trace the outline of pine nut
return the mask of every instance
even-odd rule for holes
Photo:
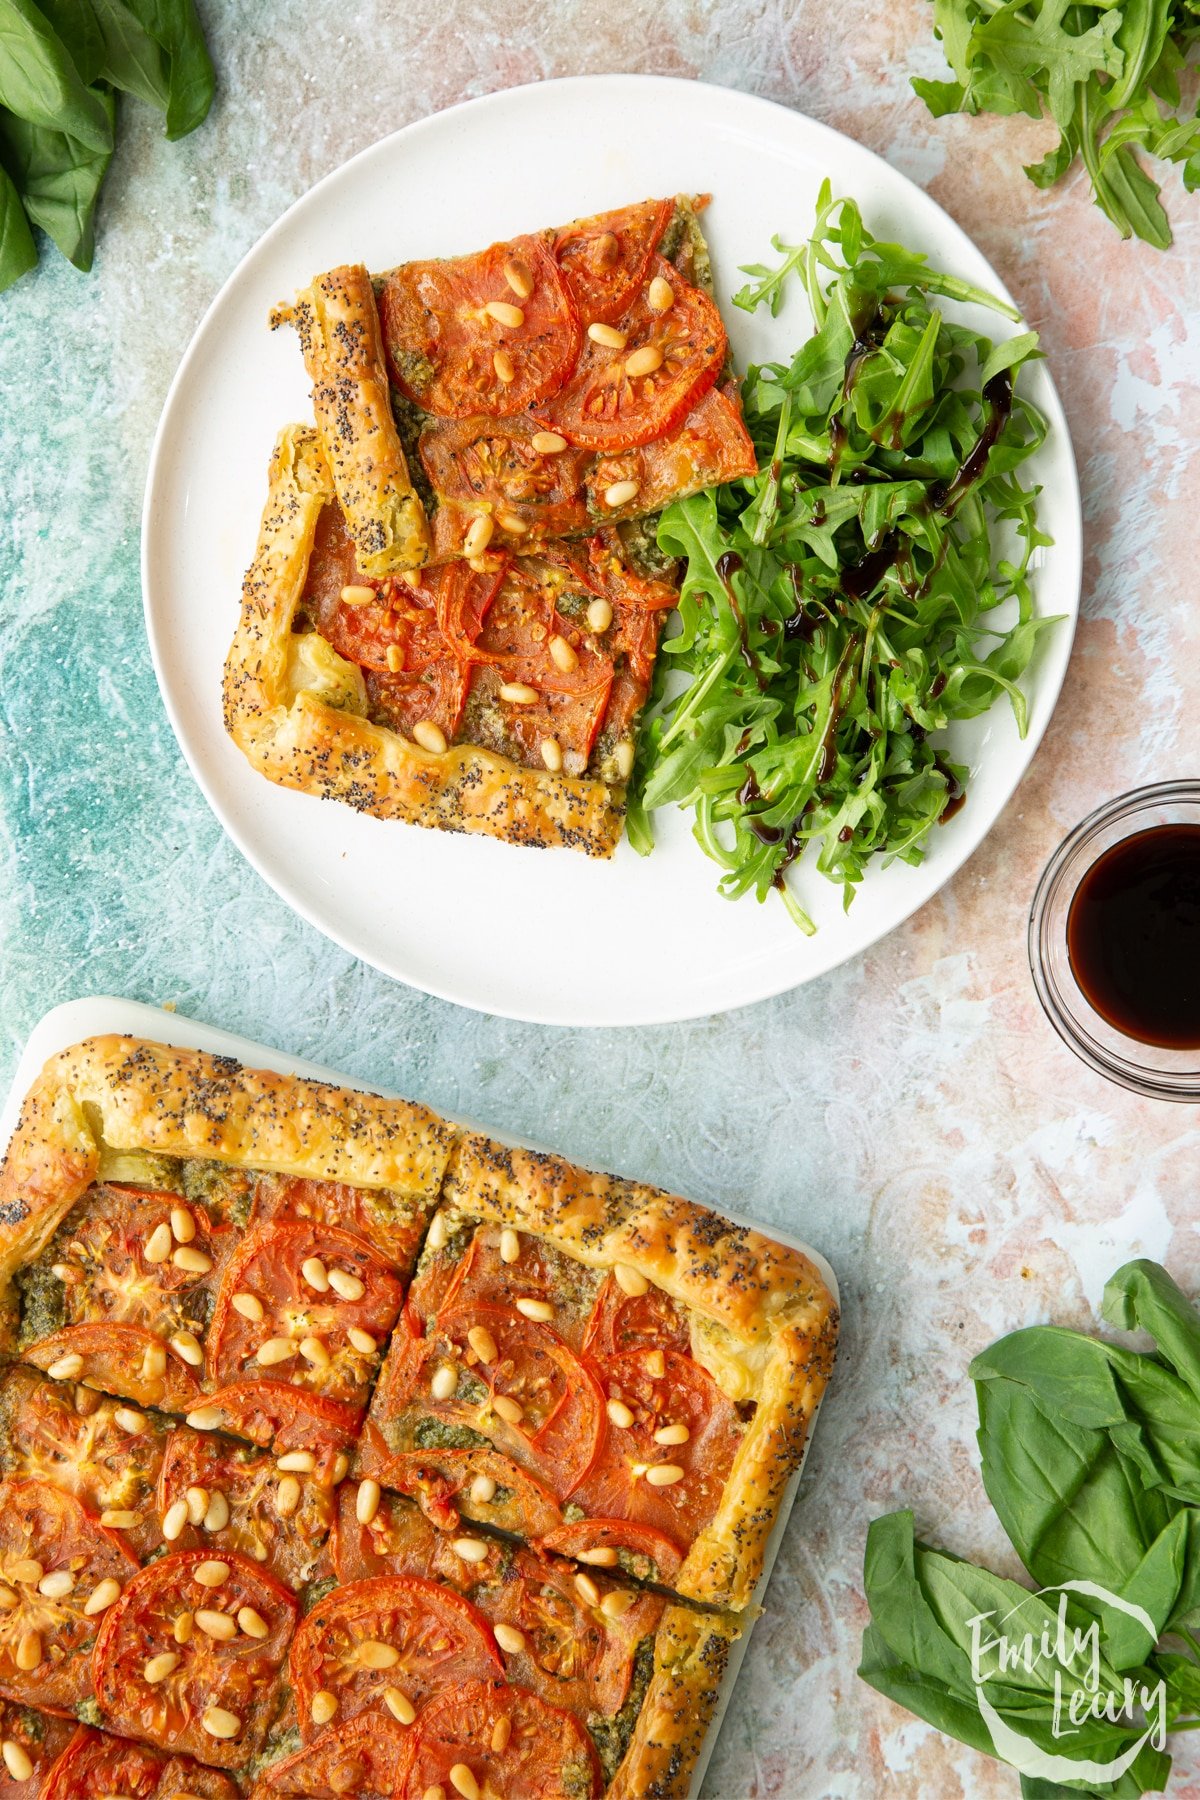
[[[515,1654],[524,1650],[526,1646],[525,1634],[518,1628],[506,1623],[499,1623],[494,1626],[494,1636],[500,1648],[510,1654]]]
[[[6,1769],[13,1780],[20,1782],[28,1781],[33,1773],[33,1763],[26,1750],[13,1739],[5,1739],[0,1747]]]
[[[230,1518],[230,1507],[227,1497],[218,1489],[212,1493],[202,1520],[204,1530],[213,1533],[223,1530],[228,1526]]]
[[[116,1530],[132,1529],[141,1523],[141,1516],[138,1512],[128,1509],[112,1509],[103,1511],[100,1515],[100,1524],[106,1528]]]
[[[328,1349],[321,1338],[313,1336],[308,1336],[300,1341],[299,1349],[302,1357],[315,1368],[324,1369],[329,1367],[331,1359]]]
[[[451,1546],[454,1552],[462,1561],[473,1564],[481,1563],[486,1560],[488,1553],[488,1545],[481,1539],[469,1537],[454,1539]]]
[[[195,1581],[206,1588],[216,1588],[223,1584],[230,1572],[230,1564],[219,1560],[206,1560],[197,1565],[192,1571],[192,1576]]]
[[[628,378],[635,379],[654,372],[662,366],[663,356],[661,349],[653,344],[647,344],[634,351],[627,359],[625,365],[625,373]]]
[[[614,1589],[603,1597],[600,1606],[601,1612],[610,1619],[620,1619],[630,1608],[638,1597],[630,1590]]]
[[[175,1542],[181,1535],[189,1521],[189,1508],[187,1500],[177,1500],[169,1506],[162,1520],[162,1535],[167,1542]]]
[[[221,1409],[217,1407],[208,1406],[196,1409],[186,1415],[186,1423],[194,1429],[201,1431],[210,1431],[217,1428],[222,1424],[223,1416]]]
[[[213,1267],[212,1258],[202,1251],[189,1244],[184,1244],[175,1250],[172,1257],[173,1264],[180,1269],[198,1274],[208,1273]]]
[[[502,1753],[507,1747],[511,1737],[512,1723],[510,1716],[502,1715],[494,1722],[490,1742],[493,1753]]]
[[[573,672],[578,666],[579,658],[573,647],[565,637],[557,634],[550,638],[548,647],[553,661],[560,670],[565,673]]]
[[[496,516],[496,521],[504,531],[511,535],[522,536],[528,533],[530,526],[522,517],[514,512],[501,510]]]
[[[494,1398],[493,1405],[494,1410],[500,1418],[511,1425],[517,1425],[523,1417],[523,1407],[514,1399],[505,1395],[499,1395]]]
[[[496,1360],[498,1355],[498,1348],[491,1332],[484,1326],[474,1326],[469,1329],[467,1336],[470,1347],[482,1362],[490,1363]]]
[[[661,1378],[665,1373],[665,1355],[662,1349],[655,1349],[647,1352],[645,1359],[645,1369],[653,1378]]]
[[[350,584],[342,587],[340,598],[344,604],[354,607],[369,604],[375,599],[375,591],[371,586],[360,584]]]
[[[82,1417],[88,1417],[94,1414],[103,1402],[100,1394],[84,1385],[76,1386],[73,1396],[73,1404],[78,1415]]]
[[[590,631],[597,634],[605,632],[611,625],[613,617],[613,607],[607,599],[598,598],[589,603],[586,613],[587,626]]]
[[[68,1285],[73,1284],[79,1279],[79,1272],[71,1265],[65,1263],[57,1262],[51,1265],[51,1271],[55,1278]]]
[[[143,1668],[143,1678],[149,1685],[157,1685],[167,1678],[179,1666],[181,1658],[174,1652],[162,1652],[149,1659]]]
[[[669,281],[660,276],[655,276],[650,284],[647,295],[648,302],[652,309],[659,312],[665,312],[673,305],[674,293]]]
[[[561,771],[563,764],[563,756],[561,746],[556,738],[547,738],[540,741],[540,753],[545,767],[551,772],[557,773]]]
[[[301,1268],[301,1273],[305,1283],[319,1293],[328,1292],[329,1282],[326,1267],[322,1259],[314,1256],[305,1260]]]
[[[9,1565],[10,1578],[19,1583],[32,1585],[40,1581],[45,1572],[43,1563],[37,1559],[29,1558],[16,1560]]]
[[[497,379],[503,384],[507,385],[514,380],[516,372],[512,357],[506,350],[500,349],[493,354],[493,366]]]
[[[165,1261],[170,1254],[172,1247],[172,1236],[168,1221],[162,1221],[154,1227],[143,1247],[144,1260],[151,1264],[159,1264]]]
[[[531,1297],[522,1296],[515,1300],[515,1309],[528,1319],[539,1322],[548,1322],[554,1319],[555,1313],[554,1305],[547,1301]]]
[[[121,1591],[120,1583],[113,1578],[105,1578],[97,1584],[89,1596],[83,1607],[84,1614],[89,1617],[98,1615],[112,1605],[119,1596]]]
[[[151,1380],[161,1377],[165,1373],[167,1364],[165,1348],[159,1343],[147,1347],[143,1355],[141,1372],[144,1379]]]
[[[680,1423],[666,1425],[654,1433],[654,1440],[658,1445],[671,1446],[686,1444],[690,1439],[690,1429],[685,1425]]]
[[[380,1483],[369,1478],[359,1482],[356,1498],[356,1517],[359,1523],[365,1526],[370,1524],[377,1514],[381,1498]]]
[[[507,1227],[501,1231],[500,1246],[500,1254],[503,1262],[511,1265],[519,1259],[520,1253],[520,1242],[518,1234],[514,1229]]]
[[[619,1428],[624,1429],[629,1429],[633,1425],[634,1416],[630,1408],[623,1402],[617,1399],[610,1399],[607,1403],[606,1411],[610,1422]]]
[[[181,1205],[173,1208],[170,1215],[171,1230],[176,1241],[181,1244],[188,1244],[196,1237],[196,1225],[192,1214],[188,1208]]]
[[[465,1800],[481,1800],[481,1791],[475,1777],[469,1767],[462,1763],[456,1763],[449,1769],[449,1779],[456,1792]]]
[[[502,700],[511,704],[525,705],[534,703],[538,698],[537,690],[525,683],[503,683],[499,690],[499,696]]]
[[[73,1592],[75,1585],[75,1576],[68,1570],[55,1570],[43,1576],[37,1585],[39,1593],[48,1599],[55,1600],[65,1598]]]
[[[329,1270],[329,1285],[342,1299],[351,1302],[356,1302],[362,1299],[365,1293],[365,1286],[362,1280],[350,1272],[339,1268]]]
[[[623,739],[618,743],[615,753],[615,761],[618,775],[621,780],[627,780],[632,773],[634,762],[634,747],[630,739]]]
[[[587,1575],[581,1572],[576,1574],[575,1581],[576,1590],[588,1605],[598,1606],[600,1598],[600,1593],[594,1581]]]
[[[187,1488],[185,1497],[188,1521],[194,1526],[199,1526],[203,1521],[207,1512],[211,1496],[209,1490],[200,1485]]]
[[[618,1285],[627,1296],[640,1297],[647,1292],[650,1284],[645,1276],[629,1265],[619,1262],[615,1264],[613,1272]]]
[[[238,1314],[252,1322],[260,1322],[264,1315],[264,1309],[261,1300],[253,1294],[248,1292],[237,1292],[231,1298],[231,1305]]]
[[[525,316],[522,309],[507,302],[494,300],[486,303],[484,310],[491,318],[504,327],[511,329],[519,329],[524,323]]]
[[[217,1611],[202,1609],[195,1613],[195,1624],[213,1641],[229,1641],[237,1635],[236,1621],[227,1614]]]
[[[448,1235],[445,1215],[440,1211],[435,1213],[430,1223],[426,1240],[428,1248],[435,1251],[441,1250],[446,1244]]]
[[[459,1378],[457,1370],[450,1366],[443,1364],[433,1374],[430,1384],[431,1396],[437,1400],[448,1400],[456,1393]]]
[[[235,1738],[241,1730],[242,1723],[238,1715],[218,1706],[210,1706],[202,1716],[201,1722],[205,1731],[215,1738],[227,1740]]]
[[[626,334],[610,324],[599,322],[594,322],[588,325],[587,336],[594,342],[602,346],[618,350],[624,349],[627,341]]]
[[[532,274],[523,260],[514,257],[505,262],[503,273],[508,286],[519,299],[524,300],[528,298],[533,290],[534,283]]]
[[[397,645],[393,644],[387,647],[385,657],[387,669],[394,674],[402,671],[404,666],[403,652]]]
[[[344,1480],[349,1472],[350,1464],[349,1457],[343,1452],[339,1452],[335,1458],[332,1473],[332,1485],[337,1486]]]
[[[681,1466],[667,1463],[656,1465],[649,1468],[646,1475],[647,1483],[654,1487],[667,1487],[675,1484],[684,1478],[685,1472]]]
[[[478,1505],[488,1504],[494,1499],[497,1487],[496,1481],[490,1476],[482,1474],[477,1476],[473,1479],[469,1492],[469,1496],[472,1503]]]
[[[301,1492],[298,1479],[292,1475],[286,1475],[279,1481],[275,1502],[275,1509],[278,1516],[287,1518],[293,1516],[299,1507]]]
[[[488,546],[493,536],[494,525],[491,516],[481,512],[473,518],[465,533],[463,547],[465,555],[469,558],[481,556]]]
[[[611,1546],[600,1546],[578,1554],[578,1560],[591,1566],[608,1567],[616,1567],[619,1562],[619,1553],[617,1549]]]
[[[384,1690],[384,1701],[392,1715],[402,1724],[409,1725],[415,1720],[416,1712],[413,1703],[405,1693],[397,1687],[389,1686]]]
[[[47,1373],[52,1379],[68,1381],[74,1380],[82,1373],[84,1365],[82,1356],[76,1353],[67,1353],[48,1366]]]
[[[185,1331],[174,1334],[169,1340],[170,1347],[183,1362],[193,1367],[200,1367],[203,1363],[203,1351],[196,1337],[190,1332]]]
[[[40,1634],[35,1630],[27,1630],[21,1635],[16,1648],[15,1659],[18,1669],[24,1672],[31,1672],[39,1666],[42,1660],[42,1644]]]
[[[562,452],[567,446],[567,440],[561,434],[550,431],[540,431],[533,434],[530,441],[532,448],[540,455],[553,455]]]
[[[119,1407],[114,1410],[113,1418],[116,1424],[123,1430],[131,1435],[138,1435],[145,1430],[147,1423],[145,1416],[134,1409],[126,1407]]]
[[[604,492],[604,504],[611,509],[619,508],[634,500],[638,492],[639,482],[628,479],[613,484]]]
[[[260,1613],[253,1607],[243,1606],[237,1611],[237,1625],[243,1634],[260,1641],[269,1635],[269,1626]]]
[[[375,1640],[365,1640],[357,1647],[357,1659],[365,1668],[381,1670],[393,1667],[400,1661],[400,1653],[394,1646]]]
[[[286,1453],[278,1457],[276,1465],[281,1473],[311,1474],[315,1471],[316,1463],[315,1455],[309,1451],[296,1451]]]
[[[186,1645],[191,1642],[194,1634],[195,1614],[191,1611],[184,1611],[176,1616],[173,1625],[173,1637],[177,1644]]]
[[[274,1366],[292,1359],[297,1353],[297,1345],[287,1337],[273,1337],[263,1341],[257,1350],[255,1359],[261,1366]]]
[[[425,719],[415,722],[412,733],[414,741],[422,748],[432,754],[444,754],[447,748],[447,740],[443,731],[434,721]]]

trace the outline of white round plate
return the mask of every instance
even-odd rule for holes
[[[933,895],[975,849],[1014,791],[1048,723],[1068,661],[1080,586],[1080,502],[1067,425],[1044,364],[1032,369],[1026,388],[1052,426],[1035,471],[1044,488],[1042,522],[1055,541],[1037,574],[1039,610],[1069,615],[1045,643],[1030,680],[1030,733],[1020,741],[1007,706],[953,733],[952,751],[972,768],[968,805],[933,837],[925,863],[872,872],[846,915],[839,890],[803,864],[791,877],[820,930],[805,938],[777,900],[726,902],[715,893],[718,872],[692,840],[687,815],[658,813],[656,852],[642,860],[623,843],[610,862],[386,823],[275,786],[251,770],[221,728],[221,675],[264,498],[267,461],[279,427],[311,416],[307,380],[294,334],[267,331],[267,310],[325,268],[353,260],[381,270],[408,258],[468,252],[504,237],[658,193],[711,192],[705,219],[720,300],[738,363],[790,357],[812,328],[798,287],[778,320],[731,307],[741,264],[770,259],[773,232],[798,243],[809,231],[822,178],[859,201],[872,232],[924,251],[936,265],[1003,293],[983,255],[928,196],[872,153],[807,117],[740,93],[670,78],[605,76],[538,83],[464,104],[397,132],[325,178],[268,231],[225,284],[196,334],[169,393],[151,459],[143,523],[143,580],[149,638],[166,707],[191,768],[225,828],[253,865],[291,906],[341,945],[394,977],[478,1010],[562,1026],[640,1024],[706,1015],[786,991],[859,953]],[[980,314],[988,335],[1007,336],[1007,322]]]

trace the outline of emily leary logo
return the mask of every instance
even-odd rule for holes
[[[1125,1614],[1144,1630],[1151,1647],[1159,1636],[1153,1620],[1144,1610],[1090,1581],[1075,1579],[1041,1591],[1037,1597],[1051,1605],[1058,1596],[1054,1624],[1044,1623],[1039,1633],[1017,1629],[1023,1606],[997,1620],[994,1610],[971,1617],[971,1670],[978,1706],[999,1757],[1024,1774],[1051,1780],[1112,1782],[1127,1772],[1146,1745],[1162,1751],[1167,1733],[1165,1682],[1148,1686],[1127,1676],[1106,1679],[1097,1620],[1080,1629],[1068,1620],[1069,1594],[1078,1594]],[[1064,1744],[1061,1754],[1016,1732],[986,1699],[984,1683],[1018,1676],[1050,1680],[1051,1738]],[[1119,1756],[1104,1762],[1070,1754],[1070,1742],[1095,1721],[1141,1730]]]

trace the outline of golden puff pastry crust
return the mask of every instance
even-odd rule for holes
[[[655,1636],[653,1672],[628,1747],[605,1794],[605,1800],[684,1800],[690,1789],[693,1772],[714,1717],[730,1651],[741,1629],[736,1619],[673,1605],[664,1612]]]
[[[361,570],[371,577],[381,577],[422,566],[429,556],[429,532],[424,508],[413,487],[392,411],[378,315],[370,274],[360,265],[345,265],[318,276],[291,306],[279,306],[271,315],[272,328],[289,321],[296,327],[310,380],[316,424]]]
[[[692,1354],[731,1399],[754,1407],[714,1519],[695,1541],[672,1585],[679,1594],[708,1605],[740,1610],[751,1604],[787,1483],[801,1463],[811,1423],[832,1369],[838,1330],[838,1309],[818,1269],[803,1253],[699,1205],[645,1185],[584,1170],[551,1154],[508,1146],[469,1132],[456,1145],[446,1172],[444,1200],[462,1214],[544,1236],[566,1254],[595,1269],[630,1268],[683,1305],[691,1316]]]
[[[295,424],[281,432],[270,464],[270,484],[256,555],[245,579],[241,613],[224,672],[225,727],[255,769],[280,785],[350,805],[363,813],[449,831],[481,833],[520,845],[571,847],[602,858],[611,855],[622,832],[625,791],[600,780],[526,768],[481,747],[460,744],[435,753],[366,718],[361,674],[315,633],[295,633],[292,625],[304,589],[320,511],[334,498],[334,485],[315,429]]]

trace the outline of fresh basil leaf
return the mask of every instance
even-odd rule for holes
[[[103,52],[103,41],[95,16],[92,0],[37,0],[38,8],[62,41],[82,80],[90,87],[99,76]]]
[[[81,270],[89,270],[93,261],[95,213],[100,186],[111,160],[111,152],[95,152],[65,134],[34,125],[9,114],[0,114],[0,159],[17,183],[29,219],[50,236],[64,256]],[[113,96],[105,95],[105,105],[115,114]]]
[[[102,35],[103,51],[101,70],[103,77],[115,87],[141,99],[165,114],[169,103],[170,89],[167,58],[160,42],[146,30],[132,9],[120,0],[90,0]]]
[[[0,166],[0,292],[7,288],[37,264],[37,251],[26,215],[15,185],[4,169]]]
[[[112,118],[100,95],[86,86],[63,42],[31,0],[0,0],[0,106],[35,125],[65,132],[92,151],[110,152],[113,144]]]
[[[166,110],[166,132],[169,139],[177,139],[193,131],[207,116],[215,93],[215,75],[193,0],[123,0],[127,9],[165,53],[168,73],[168,94]]]
[[[1159,1352],[1200,1403],[1200,1316],[1164,1268],[1146,1259],[1138,1259],[1122,1265],[1105,1285],[1101,1314],[1108,1323],[1120,1329],[1146,1331],[1153,1338]]]

